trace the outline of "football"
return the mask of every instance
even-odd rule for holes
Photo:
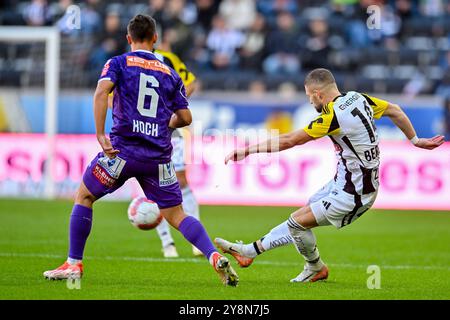
[[[133,199],[130,204],[128,208],[128,218],[132,225],[142,230],[149,230],[153,229],[159,225],[163,218],[156,203],[142,196],[140,196]]]

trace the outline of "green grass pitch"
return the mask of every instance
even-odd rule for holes
[[[85,271],[80,290],[68,290],[66,282],[45,280],[41,275],[44,270],[57,267],[64,261],[68,244],[68,222],[72,204],[67,201],[11,200],[0,199],[0,299],[240,299],[450,299],[450,212],[402,211],[390,211],[372,210],[364,214],[357,222],[338,231],[332,227],[315,229],[321,256],[331,269],[328,281],[311,284],[293,284],[288,281],[300,272],[303,262],[293,246],[288,246],[271,251],[257,258],[251,268],[241,269],[232,261],[241,278],[237,288],[223,287],[218,277],[204,258],[193,258],[190,246],[177,231],[173,232],[181,259],[163,260],[159,240],[155,231],[141,231],[132,227],[126,216],[127,202],[98,202],[94,208],[94,223],[85,254]],[[201,218],[212,238],[219,236],[231,240],[253,241],[287,218],[294,208],[203,206],[201,210]],[[381,272],[381,289],[367,289],[368,265],[379,265]]]

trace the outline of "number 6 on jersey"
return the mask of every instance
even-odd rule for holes
[[[159,82],[155,77],[151,75],[147,75],[144,73],[140,73],[139,90],[137,105],[137,109],[142,116],[154,118],[156,117],[159,98],[158,94],[154,88],[159,86]],[[150,96],[150,108],[148,109],[145,108],[145,100],[146,96]],[[150,82],[150,87],[146,85]]]

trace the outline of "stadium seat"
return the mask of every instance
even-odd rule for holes
[[[439,69],[445,54],[450,48],[450,14],[434,17],[424,16],[421,11],[415,12],[413,17],[404,18],[398,40],[399,48],[395,51],[385,49],[383,41],[370,43],[363,48],[352,47],[350,39],[346,39],[347,43],[342,43],[340,39],[345,39],[356,17],[348,17],[338,12],[334,12],[326,5],[327,1],[300,1],[291,9],[299,11],[294,14],[297,25],[302,35],[306,35],[310,20],[316,18],[327,18],[329,34],[338,40],[331,43],[332,50],[323,63],[323,67],[328,67],[336,71],[342,71],[348,81],[367,88],[375,86],[374,80],[394,71],[386,67],[402,66],[394,70],[403,79],[413,72],[412,66],[420,67],[432,81],[438,81],[442,73]],[[98,70],[92,70],[88,58],[96,48],[95,42],[98,41],[99,35],[86,36],[81,33],[69,36],[63,35],[61,39],[62,46],[61,55],[62,62],[68,71],[61,75],[60,84],[61,88],[82,87],[93,87],[97,80]],[[256,66],[252,69],[243,71],[239,69],[223,72],[212,71],[203,66],[194,71],[203,81],[205,88],[240,90],[247,87],[254,79],[264,79],[269,90],[277,90],[279,84],[287,81],[292,82],[301,87],[300,75],[292,76],[267,76],[260,73],[261,66]],[[0,43],[0,55],[3,59],[0,63],[0,79],[4,82],[6,78],[11,79],[12,83],[17,83],[16,78],[28,79],[27,81],[40,81],[44,77],[42,65],[34,69],[31,76],[29,65],[42,58],[44,53],[38,46],[27,44],[15,44],[9,47],[8,52],[3,51]],[[126,26],[128,20],[135,14],[148,11],[148,1],[131,0],[123,1],[114,0],[99,7],[101,17],[112,11],[119,14],[122,28]],[[27,25],[22,13],[29,5],[31,1],[14,1],[15,5],[0,14],[0,24],[9,25],[12,20],[21,25]],[[271,8],[271,1],[256,1],[258,9],[265,8],[266,32],[268,33],[275,28],[277,16]],[[179,52],[188,66],[195,67],[196,61],[189,59],[191,51],[206,49],[202,39],[195,43],[198,48],[186,48],[186,52]],[[55,14],[53,23],[59,19],[59,2],[49,0],[49,11]],[[199,24],[194,24],[190,29],[194,35],[198,29]],[[16,66],[12,67],[7,64],[9,60],[18,61]],[[307,66],[307,56],[303,55],[303,67]],[[354,45],[365,45],[363,41]],[[355,75],[356,70],[362,75]],[[72,36],[75,41],[70,42]],[[401,87],[395,83],[394,87]]]
[[[435,19],[428,17],[424,17],[420,16],[422,17],[417,17],[413,18],[403,21],[403,26],[402,28],[405,36],[429,36],[434,22],[435,22]]]

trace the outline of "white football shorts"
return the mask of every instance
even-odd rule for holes
[[[174,165],[174,168],[176,172],[183,171],[185,170],[185,164],[184,151],[185,149],[183,136],[176,130],[172,136],[171,141],[173,148],[172,156],[171,159]]]
[[[378,191],[365,195],[352,195],[338,188],[335,184],[334,180],[332,180],[323,187],[310,198],[308,202],[319,226],[333,225],[339,229],[353,222],[361,216],[365,212],[371,208],[375,201]]]

